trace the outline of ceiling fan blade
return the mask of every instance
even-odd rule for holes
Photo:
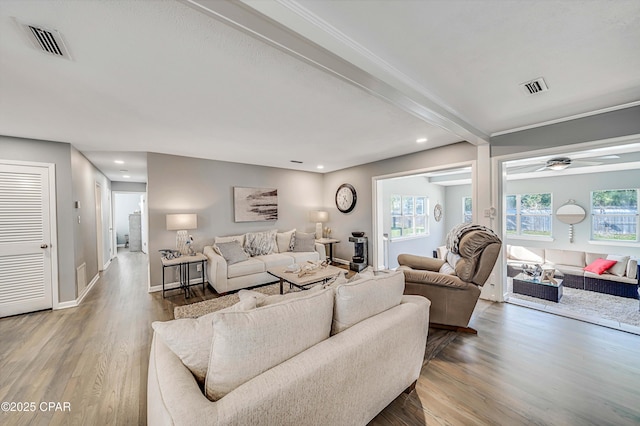
[[[577,160],[572,162],[575,164],[578,164],[588,166],[594,166],[603,164],[602,162],[590,161],[585,161]]]

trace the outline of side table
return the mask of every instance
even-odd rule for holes
[[[315,242],[318,243],[328,246],[329,250],[329,254],[328,258],[330,263],[333,264],[333,244],[339,243],[340,241],[339,239],[327,238],[319,238],[321,239],[316,239]]]
[[[190,287],[194,285],[198,285],[202,284],[204,293],[206,284],[205,275],[205,264],[207,257],[201,253],[198,253],[194,255],[184,255],[180,257],[172,259],[161,258],[163,268],[162,269],[162,285],[163,299],[165,295],[165,271],[166,267],[178,267],[180,278],[180,289],[184,291],[185,298],[189,298],[191,292]],[[202,283],[190,284],[190,264],[198,264],[198,262],[201,266]]]

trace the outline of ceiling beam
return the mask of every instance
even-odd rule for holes
[[[425,95],[403,83],[378,67],[379,72],[366,71],[300,34],[242,2],[236,1],[204,0],[180,0],[185,4],[205,14],[230,25],[279,49],[368,92],[428,123],[453,133],[463,140],[475,145],[489,143],[489,136],[477,129]],[[257,2],[261,4],[281,5],[283,3]],[[371,61],[369,70],[377,68]]]

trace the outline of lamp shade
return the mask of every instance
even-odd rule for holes
[[[324,223],[328,222],[329,218],[328,212],[324,211],[310,211],[309,216],[309,221],[311,222],[318,223]]]
[[[166,230],[182,230],[197,229],[197,214],[166,214]]]

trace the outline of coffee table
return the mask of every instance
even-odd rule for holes
[[[309,285],[321,282],[325,282],[330,279],[342,273],[346,273],[349,271],[330,265],[325,267],[316,269],[313,273],[299,277],[297,272],[287,272],[287,266],[279,266],[266,269],[268,273],[280,279],[280,294],[284,294],[284,283],[286,282],[300,289],[306,289]]]
[[[555,284],[551,282],[541,282],[539,278],[534,279],[524,273],[520,273],[513,278],[513,292],[516,293],[555,302],[559,302],[562,296],[562,279],[554,278],[556,282]]]

